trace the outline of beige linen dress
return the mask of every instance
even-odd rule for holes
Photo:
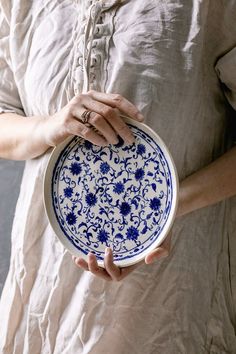
[[[61,109],[71,98],[85,87],[83,65],[84,46],[92,44],[91,59],[88,78],[90,87],[97,90],[122,94],[135,104],[144,114],[146,121],[164,140],[172,153],[181,179],[208,164],[232,145],[236,103],[236,0],[128,0],[124,1],[78,0],[2,0],[0,22],[0,112],[15,112],[23,116],[50,115]],[[0,353],[5,354],[198,354],[236,354],[235,319],[236,283],[236,202],[234,198],[179,218],[174,225],[171,255],[166,259],[149,266],[140,267],[120,283],[107,282],[77,268],[72,261],[71,256],[62,246],[50,227],[44,211],[42,189],[44,172],[50,151],[44,155],[26,162],[12,233],[12,249],[10,267],[0,303]],[[92,36],[85,36],[90,25]]]

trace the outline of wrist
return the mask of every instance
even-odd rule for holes
[[[41,117],[36,117],[35,124],[35,128],[34,133],[35,131],[35,138],[37,142],[38,140],[39,145],[43,147],[48,148],[53,146],[52,142],[50,140],[51,124],[52,126],[51,117],[49,116],[39,116]]]
[[[62,142],[68,137],[72,134],[68,132],[62,119],[58,118],[55,114],[54,116],[48,116],[44,117],[44,119],[40,128],[40,129],[42,136],[42,140],[45,145],[49,148],[50,147],[54,147],[61,143]]]
[[[183,216],[195,210],[199,209],[205,205],[203,189],[201,188],[199,183],[195,183],[194,179],[190,176],[181,182],[179,188],[179,198],[177,211],[176,216],[177,218],[181,216]]]
[[[179,191],[178,204],[176,215],[176,218],[180,217],[188,213],[188,205],[190,201],[188,200],[190,199],[187,188],[185,187],[183,182],[181,182],[179,187]]]
[[[47,142],[46,138],[47,132],[47,127],[46,123],[47,117],[43,116],[33,116],[35,117],[30,117],[26,119],[31,119],[31,130],[30,139],[25,143],[27,144],[25,148],[26,150],[26,156],[29,156],[29,158],[34,158],[44,153],[50,146]]]

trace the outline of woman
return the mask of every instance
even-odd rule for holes
[[[234,274],[236,263],[231,257],[236,248],[233,236],[236,227],[235,198],[225,199],[236,194],[236,151],[228,124],[235,113],[231,107],[236,107],[235,40],[236,3],[224,0],[217,4],[213,1],[167,1],[111,0],[73,1],[37,0],[29,2],[15,0],[10,4],[6,1],[1,1],[0,104],[1,108],[0,133],[0,153],[3,158],[27,160],[13,226],[11,264],[1,300],[0,311],[2,319],[0,345],[1,353],[112,353],[117,354],[150,353],[236,353],[234,300],[236,292]],[[98,145],[115,144],[119,134],[128,144],[133,142],[133,136],[118,114],[119,110],[137,120],[144,120],[163,138],[173,155],[181,182],[178,215],[172,231],[172,247],[169,257],[150,265],[146,265],[169,253],[169,239],[145,259],[146,263],[123,270],[113,264],[111,250],[107,250],[104,270],[99,268],[93,255],[89,256],[88,263],[75,257],[73,264],[70,255],[58,241],[48,224],[43,205],[42,194],[43,175],[51,148],[72,134],[77,134]]]

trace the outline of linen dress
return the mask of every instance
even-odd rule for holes
[[[120,93],[136,105],[144,114],[146,122],[162,137],[172,154],[181,180],[210,163],[232,146],[236,103],[236,1],[166,0],[87,1],[59,0],[1,0],[0,47],[0,112],[14,112],[22,116],[51,115],[58,111],[76,94],[85,88],[83,64],[87,60],[85,46],[92,47],[88,78],[90,88],[105,92]],[[10,267],[0,303],[0,352],[4,354],[70,354],[74,353],[109,354],[199,354],[203,353],[226,354],[236,353],[235,323],[236,277],[236,202],[234,198],[189,214],[176,220],[173,229],[171,256],[150,266],[142,265],[121,282],[106,282],[75,266],[68,251],[64,249],[49,225],[43,206],[43,177],[50,151],[43,155],[26,162],[21,188],[13,225]]]

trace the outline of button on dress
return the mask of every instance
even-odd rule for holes
[[[181,180],[210,163],[232,146],[235,139],[236,79],[236,3],[232,1],[169,0],[165,1],[132,0],[122,1],[52,0],[12,1],[2,0],[0,7],[0,112],[14,112],[22,116],[52,115],[66,105],[73,96],[90,89],[121,94],[135,104],[144,114],[146,123],[159,134],[171,151]],[[58,240],[47,220],[43,203],[43,178],[50,151],[26,163],[13,224],[10,268],[0,302],[0,352],[4,354],[160,354],[236,353],[235,322],[236,280],[236,199],[232,198],[179,218],[174,224],[170,256],[151,265],[142,265],[121,282],[106,282],[76,267],[69,253]]]

